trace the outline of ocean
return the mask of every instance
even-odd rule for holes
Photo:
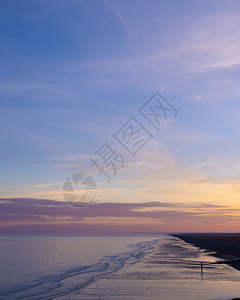
[[[147,235],[101,236],[0,236],[0,295],[1,299],[8,299],[11,294],[12,299],[22,298],[27,299],[40,298],[66,294],[77,286],[68,282],[67,286],[61,286],[61,282],[65,279],[78,275],[82,275],[81,284],[83,286],[104,274],[112,273],[123,265],[125,261],[135,255],[150,250],[154,240],[161,238],[159,235]]]

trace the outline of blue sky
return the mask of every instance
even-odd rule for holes
[[[2,1],[0,5],[0,36],[1,40],[0,55],[0,124],[1,197],[24,197],[54,199],[62,200],[61,188],[65,179],[74,172],[87,172],[97,179],[99,192],[98,201],[127,202],[165,201],[170,202],[184,201],[188,203],[196,201],[217,204],[229,204],[238,208],[239,187],[239,111],[240,83],[239,69],[240,59],[240,1],[36,1]],[[113,141],[112,135],[132,116],[139,116],[138,109],[158,90],[178,111],[178,115],[164,123],[160,133],[148,126],[154,138],[134,159],[128,157],[129,163],[109,184],[90,164],[88,158],[107,140]]]

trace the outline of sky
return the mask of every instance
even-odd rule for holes
[[[0,233],[92,233],[127,232],[240,232],[240,190],[239,186],[240,164],[239,150],[240,112],[239,108],[240,86],[240,1],[207,1],[159,1],[135,0],[131,1],[19,0],[0,0],[0,7],[0,180]],[[62,193],[64,183],[72,174],[87,174],[95,180],[97,188],[95,202],[83,207],[73,207]],[[133,148],[129,150],[120,141],[131,127],[135,133],[135,142],[128,133],[127,139]],[[109,160],[101,161],[103,146],[113,151]],[[149,107],[155,109],[155,115],[148,112]],[[159,108],[159,102],[165,109]]]

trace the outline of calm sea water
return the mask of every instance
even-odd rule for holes
[[[0,300],[27,299],[33,300],[46,299],[89,299],[120,300],[124,299],[145,300],[169,300],[176,299],[187,300],[199,299],[199,294],[203,300],[221,299],[226,300],[239,296],[240,284],[240,272],[224,264],[213,264],[217,259],[205,252],[172,236],[160,235],[87,236],[0,236]],[[200,264],[204,260],[204,275],[200,271]]]
[[[67,279],[77,277],[78,287],[86,285],[93,280],[99,278],[103,275],[111,274],[121,268],[128,259],[133,263],[137,261],[138,256],[148,252],[152,250],[156,242],[165,237],[165,235],[133,235],[129,236],[65,236],[61,237],[57,236],[0,236],[0,299],[51,299],[56,296],[66,294],[76,288],[76,282],[72,280],[62,286],[62,282]]]

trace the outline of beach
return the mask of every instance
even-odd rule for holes
[[[228,264],[215,264],[219,259],[210,252],[199,248],[175,236],[161,234],[152,236],[106,236],[99,237],[95,236],[67,238],[48,237],[34,238],[34,245],[39,240],[39,245],[44,242],[51,258],[46,254],[42,255],[39,263],[48,258],[48,269],[42,267],[41,271],[36,268],[26,273],[25,277],[19,273],[13,284],[4,284],[0,288],[0,299],[6,300],[11,299],[76,299],[91,300],[95,299],[116,300],[124,299],[147,300],[163,299],[168,300],[193,300],[197,299],[206,300],[230,300],[239,296],[240,286],[240,272]],[[51,269],[49,263],[55,256],[56,264],[65,257],[65,265],[60,268],[56,265]],[[57,263],[56,251],[62,251]],[[201,262],[204,262],[203,272],[201,272]],[[87,248],[94,245],[95,250]],[[19,283],[19,278],[26,278]],[[35,274],[34,280],[29,279]],[[59,249],[53,248],[58,244]],[[25,244],[29,240],[25,237]],[[46,240],[50,246],[46,246]],[[9,275],[8,280],[12,280]]]
[[[193,300],[197,299],[206,300],[214,299],[225,300],[229,300],[239,296],[240,286],[240,273],[236,270],[229,266],[224,264],[216,265],[211,263],[218,261],[215,257],[175,237],[167,236],[153,249],[155,250],[139,258],[138,262],[134,264],[128,263],[122,268],[115,273],[91,283],[86,288],[74,291],[68,295],[68,299],[103,299],[107,300],[114,299],[118,300],[122,299],[149,300],[159,299],[170,300],[176,299],[181,300]],[[203,274],[201,274],[200,265],[201,261],[210,263],[204,269]],[[61,299],[67,299],[63,297]]]

